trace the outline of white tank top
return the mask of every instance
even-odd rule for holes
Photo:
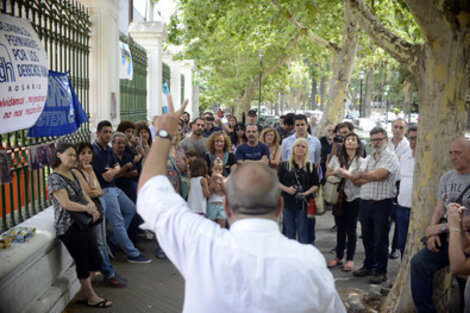
[[[206,214],[206,209],[207,201],[205,197],[204,196],[202,188],[200,181],[201,181],[202,176],[191,178],[190,179],[190,189],[188,197],[188,204],[191,210],[196,213],[202,213]]]

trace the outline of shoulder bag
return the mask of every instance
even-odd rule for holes
[[[83,211],[67,211],[78,227],[82,230],[94,225],[101,223],[103,219],[103,210],[100,204],[98,198],[96,202],[94,201],[96,207],[100,215],[97,221],[93,222],[93,216]],[[68,180],[67,178],[62,175],[57,173],[58,175],[62,176],[67,185],[68,185],[74,190],[77,195],[80,195],[80,198],[78,202],[84,205],[88,204],[84,198],[81,190],[77,190]],[[71,174],[75,177],[75,181],[79,183],[74,173]]]

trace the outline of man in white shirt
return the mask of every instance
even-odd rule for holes
[[[157,136],[143,169],[139,183],[138,210],[145,221],[143,228],[154,230],[167,256],[179,270],[185,280],[185,298],[183,312],[346,312],[344,307],[335,289],[333,277],[327,269],[324,258],[315,247],[289,240],[280,233],[276,220],[283,207],[277,177],[266,165],[252,162],[241,165],[228,177],[224,208],[231,225],[230,230],[220,228],[218,224],[190,211],[186,203],[174,190],[166,176],[167,158],[171,143],[170,135],[175,133],[178,121],[187,103],[187,99],[178,111],[174,112],[171,98],[168,97],[169,112],[157,120]]]
[[[404,136],[407,131],[407,124],[405,120],[401,118],[395,119],[392,124],[392,130],[393,138],[388,142],[388,146],[390,150],[394,152],[397,156],[397,157],[400,162],[401,157],[410,153],[410,148],[409,143],[406,137]],[[398,245],[398,233],[396,221],[396,216],[397,202],[395,198],[394,204],[393,211],[391,215],[391,221],[395,223],[393,238],[392,242],[390,256],[389,254],[390,259],[395,259],[399,256],[398,252],[399,248]],[[400,189],[400,178],[401,177],[397,176],[397,193]]]
[[[417,126],[410,126],[408,129],[408,138],[410,147],[410,151],[402,156],[399,161],[399,177],[400,181],[398,198],[397,199],[398,205],[396,209],[396,226],[398,238],[398,248],[401,252],[401,256],[403,259],[404,250],[407,238],[412,199],[415,153],[417,134]]]

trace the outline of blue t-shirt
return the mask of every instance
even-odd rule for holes
[[[242,160],[261,160],[262,157],[265,156],[269,159],[270,154],[269,151],[269,147],[261,142],[256,145],[256,146],[252,147],[245,143],[237,147],[235,156],[237,161]]]
[[[96,141],[93,144],[93,154],[94,152],[92,163],[93,169],[99,181],[101,188],[116,187],[115,180],[108,182],[103,179],[102,174],[106,172],[106,168],[111,168],[120,163],[119,162],[114,152],[111,147],[107,145],[106,149],[102,148]]]

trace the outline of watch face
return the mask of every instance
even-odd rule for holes
[[[162,137],[166,137],[168,136],[168,132],[165,130],[160,130],[158,133],[159,136]]]

